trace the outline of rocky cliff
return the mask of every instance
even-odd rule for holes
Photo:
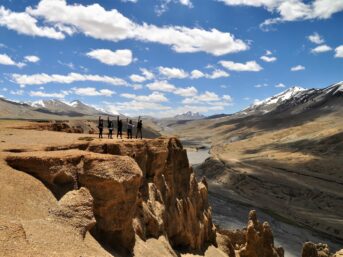
[[[202,251],[209,245],[215,243],[215,228],[212,222],[211,211],[207,196],[207,185],[205,181],[198,183],[188,162],[187,155],[180,142],[174,138],[169,139],[161,139],[132,142],[113,141],[106,144],[99,142],[69,146],[69,148],[78,148],[82,149],[59,150],[50,147],[47,151],[39,151],[11,154],[6,159],[7,163],[12,167],[30,174],[42,181],[53,193],[57,198],[61,198],[68,192],[84,187],[88,189],[94,199],[94,212],[96,223],[92,230],[93,234],[100,242],[104,242],[120,252],[125,253],[132,252],[135,242],[135,233],[143,240],[165,236],[173,248],[189,251]]]

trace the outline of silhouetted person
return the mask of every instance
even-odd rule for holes
[[[113,121],[110,120],[109,115],[108,117],[108,130],[109,130],[108,134],[108,138],[112,139],[113,137],[112,138],[113,132]]]
[[[98,127],[99,131],[99,138],[103,138],[103,129],[104,125],[103,120],[100,115],[99,117]]]
[[[141,139],[142,139],[142,126],[143,126],[142,121],[139,116],[137,126],[136,137],[137,140],[138,136],[139,134]]]
[[[128,123],[127,127],[127,131],[128,139],[132,139],[132,133],[134,126],[132,122],[132,121],[131,119]]]
[[[121,118],[120,120],[118,115],[117,118],[117,139],[119,135],[121,139],[122,137],[122,130],[123,124]]]

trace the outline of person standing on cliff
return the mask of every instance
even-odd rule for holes
[[[132,120],[131,119],[128,123],[127,128],[128,139],[132,139],[132,131],[134,127],[133,122],[132,124]]]
[[[122,121],[119,117],[119,114],[117,117],[117,139],[119,135],[122,140],[122,126],[123,128],[122,124],[123,125]]]
[[[103,129],[104,125],[103,120],[101,116],[99,116],[98,126],[99,132],[99,138],[103,138]]]
[[[142,124],[143,126],[142,121],[140,118],[140,116],[139,116],[137,125],[136,138],[137,140],[139,133],[140,135],[141,140],[142,138]]]
[[[108,122],[107,120],[108,124],[108,130],[109,130],[108,134],[108,138],[110,139],[114,138],[112,137],[113,131],[113,121],[110,120],[110,119],[108,115]]]

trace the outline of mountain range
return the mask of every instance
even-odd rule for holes
[[[281,113],[292,107],[292,112],[301,112],[307,109],[322,107],[327,110],[337,105],[340,106],[340,101],[335,97],[343,94],[343,82],[340,82],[323,89],[306,89],[298,87],[293,87],[288,89],[281,93],[261,101],[257,101],[247,108],[230,116],[231,117],[241,117],[253,115],[265,115],[269,113]],[[85,118],[90,116],[107,115],[111,115],[111,113],[86,104],[78,100],[67,102],[55,99],[51,100],[42,100],[33,102],[21,103],[9,100],[4,98],[0,98],[0,105],[1,111],[0,118],[23,119],[50,119]],[[215,115],[207,117],[197,112],[194,113],[189,111],[175,116],[167,120],[182,121],[187,121],[207,119],[211,120],[214,119],[228,117],[224,114]]]

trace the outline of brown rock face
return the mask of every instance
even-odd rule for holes
[[[94,214],[98,223],[94,229],[95,236],[100,237],[105,241],[129,249],[133,248],[134,240],[134,231],[132,227],[132,220],[135,213],[137,197],[142,180],[142,173],[135,161],[126,156],[114,156],[90,153],[76,150],[67,151],[27,153],[20,156],[9,157],[7,161],[13,167],[28,172],[41,180],[58,196],[73,188],[81,186],[86,187],[90,192],[94,200]],[[63,204],[65,198],[68,194],[61,199]]]
[[[319,243],[320,244],[315,244],[311,242],[308,242],[304,243],[302,251],[302,257],[331,257],[329,248],[327,244],[323,244]]]
[[[227,242],[225,247],[230,249],[234,248],[236,251],[236,256],[243,257],[284,257],[284,252],[283,248],[274,246],[274,242],[273,233],[267,221],[262,224],[258,221],[256,212],[257,211],[253,210],[249,213],[247,229],[239,230],[232,231],[222,230],[218,232],[223,235],[228,237]]]
[[[8,164],[14,168],[31,174],[39,179],[50,188],[57,198],[64,196],[61,200],[63,204],[65,197],[73,197],[65,193],[71,190],[83,187],[87,188],[94,199],[94,215],[96,219],[96,224],[92,231],[97,238],[108,243],[115,248],[122,247],[128,251],[132,250],[135,240],[135,232],[143,240],[165,236],[173,247],[185,250],[204,250],[207,245],[215,242],[215,229],[212,222],[211,209],[208,202],[208,192],[206,180],[197,183],[193,171],[189,165],[186,152],[178,140],[173,138],[138,141],[113,141],[109,144],[104,144],[99,141],[82,144],[82,149],[87,151],[73,150],[13,154],[7,158]],[[90,218],[81,221],[76,218],[71,221],[77,224],[83,224],[89,222],[89,227],[93,225]],[[78,207],[78,213],[85,211],[88,206]],[[58,214],[61,210],[55,210],[51,213]],[[62,204],[61,209],[70,208]]]
[[[90,237],[87,233],[95,224],[95,219],[93,213],[93,199],[87,188],[81,188],[81,189],[68,192],[58,203],[56,207],[50,211],[49,217],[30,220],[10,220],[6,217],[0,216],[0,256],[26,257],[27,256],[52,256],[56,257],[83,256],[91,257],[96,256],[112,256],[100,248]]]

